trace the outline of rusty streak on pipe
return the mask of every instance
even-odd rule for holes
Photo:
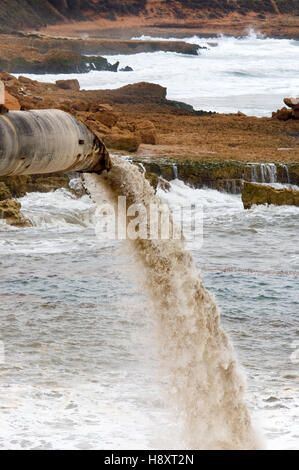
[[[110,169],[110,158],[105,146],[95,134],[73,116],[60,110],[50,109],[51,110],[12,111],[6,114],[0,115],[0,176],[27,175],[75,171],[99,173],[105,169]]]

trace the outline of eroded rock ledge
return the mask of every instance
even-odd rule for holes
[[[11,44],[10,42],[0,41],[0,72],[5,71],[11,73],[54,74],[65,73],[86,73],[93,70],[117,72],[119,63],[111,64],[104,58],[100,56],[86,56],[77,51],[67,50],[58,47],[49,49],[45,52],[40,52],[37,48],[26,46],[23,44]]]
[[[286,188],[282,188],[278,189],[271,186],[263,185],[252,183],[245,182],[242,193],[242,198],[243,204],[245,209],[250,209],[254,205],[272,204],[275,205],[290,205],[299,206],[299,190],[297,190]]]

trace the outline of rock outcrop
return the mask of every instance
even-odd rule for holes
[[[242,193],[242,198],[243,204],[245,209],[250,209],[254,205],[272,204],[275,205],[290,205],[299,206],[299,191],[291,189],[285,188],[278,189],[271,186],[245,182]]]
[[[290,119],[292,119],[299,120],[299,98],[286,98],[285,97],[284,102],[288,107],[289,108],[283,107],[283,108],[272,113],[272,117],[278,119],[282,121],[286,121]]]
[[[33,27],[35,28],[49,24],[85,19],[89,21],[96,20],[111,24],[128,20],[133,17],[139,20],[140,25],[147,20],[149,24],[156,23],[170,25],[181,24],[185,21],[188,25],[193,22],[197,25],[209,19],[220,20],[232,14],[235,20],[242,16],[251,16],[258,15],[265,19],[265,15],[279,16],[283,14],[295,15],[299,13],[298,3],[294,0],[245,0],[236,0],[232,1],[222,0],[213,1],[207,0],[169,0],[161,3],[154,0],[128,0],[124,1],[114,0],[39,0],[37,9],[32,3],[25,0],[11,0],[0,5],[0,26],[7,28]],[[138,22],[134,21],[135,27]]]
[[[80,85],[78,80],[76,79],[72,79],[68,80],[57,80],[56,82],[56,86],[59,88],[66,90],[80,91]]]
[[[31,222],[22,215],[21,208],[21,204],[13,198],[19,198],[24,196],[29,192],[50,192],[63,187],[72,190],[69,186],[69,177],[65,174],[51,174],[49,175],[16,176],[0,177],[0,221],[4,220],[7,224],[18,227],[27,227],[31,226]]]
[[[148,120],[149,121],[142,121],[136,124],[136,131],[139,136],[140,136],[141,140],[141,142],[145,144],[156,145],[157,143],[157,132],[155,126],[152,122]]]
[[[5,221],[7,224],[18,227],[30,227],[31,225],[30,221],[25,218],[21,212],[21,205],[18,201],[11,199],[7,199],[0,202],[0,221]]]
[[[121,132],[117,133],[112,133],[104,137],[103,140],[106,146],[111,149],[116,150],[122,150],[130,152],[136,152],[141,144],[141,140],[139,136],[131,132]]]
[[[216,188],[240,192],[242,179],[251,181],[250,176],[251,169],[247,162],[260,163],[277,162],[277,182],[299,184],[298,164],[299,158],[299,121],[294,119],[283,122],[276,119],[235,115],[211,114],[207,112],[194,111],[193,108],[167,99],[167,89],[156,84],[139,83],[112,90],[78,90],[78,83],[64,82],[60,85],[40,82],[23,77],[17,78],[7,73],[0,73],[0,79],[5,83],[7,92],[19,101],[22,110],[56,108],[69,112],[93,130],[99,137],[104,139],[109,148],[127,152],[137,150],[140,160],[156,161],[160,168],[162,158],[169,161],[167,169],[162,168],[172,180],[172,163],[177,165],[180,178],[192,185],[212,185]],[[262,168],[258,168],[258,179],[253,176],[252,181],[261,181]]]
[[[50,48],[47,52],[43,53],[36,48],[22,44],[14,43],[10,41],[0,40],[0,72],[6,72],[19,74],[26,73],[46,74],[51,73],[55,74],[64,73],[86,73],[92,70],[117,72],[119,63],[111,64],[104,57],[98,56],[86,56],[77,51],[59,48]]]
[[[48,192],[60,188],[64,188],[69,189],[69,178],[67,174],[63,174],[57,173],[58,174],[42,175],[6,176],[0,177],[0,201],[6,199],[23,197],[29,192]]]
[[[7,92],[7,90],[5,90],[5,106],[8,110],[13,111],[17,111],[21,109],[20,103],[19,103],[18,99]]]

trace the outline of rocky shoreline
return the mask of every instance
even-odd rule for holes
[[[196,111],[189,105],[167,99],[167,90],[159,85],[147,83],[139,83],[114,90],[81,90],[78,80],[58,80],[55,84],[43,83],[21,76],[17,78],[6,72],[0,74],[0,80],[5,84],[6,96],[6,105],[1,107],[1,114],[11,110],[22,110],[56,108],[70,113],[83,122],[103,141],[111,152],[129,155],[132,161],[147,171],[146,176],[155,188],[162,182],[167,189],[167,182],[177,177],[195,188],[207,187],[233,193],[241,193],[245,182],[278,182],[299,185],[299,122],[294,114],[291,119],[280,120],[275,113],[272,118],[262,118],[248,117],[241,113],[233,114],[220,114]],[[68,175],[58,175],[42,176],[36,175],[31,177],[8,177],[0,179],[0,195],[2,216],[12,221],[12,210],[15,214],[15,225],[27,226],[28,222],[23,220],[17,206],[7,207],[7,201],[23,196],[28,191],[50,191],[60,187],[68,187]],[[285,100],[287,104],[297,107],[297,101]]]
[[[245,209],[250,209],[254,205],[262,205],[266,204],[279,205],[288,205],[299,206],[299,191],[291,188],[276,188],[269,186],[261,185],[254,183],[250,183],[246,182],[243,189],[242,194],[242,198],[243,204]]]
[[[195,44],[189,44],[182,41],[147,41],[96,39],[64,38],[50,37],[32,34],[17,33],[13,35],[0,35],[0,72],[4,71],[19,74],[51,74],[86,73],[94,70],[99,71],[107,71],[118,72],[119,61],[111,65],[102,55],[131,54],[162,51],[193,55],[197,55],[201,47]],[[129,67],[123,70],[128,71]]]

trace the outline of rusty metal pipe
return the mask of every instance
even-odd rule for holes
[[[73,116],[60,110],[50,109],[52,110],[13,111],[0,116],[0,176],[42,174],[73,171],[92,172],[100,172],[111,167],[108,153],[103,143],[97,138],[95,134]]]

